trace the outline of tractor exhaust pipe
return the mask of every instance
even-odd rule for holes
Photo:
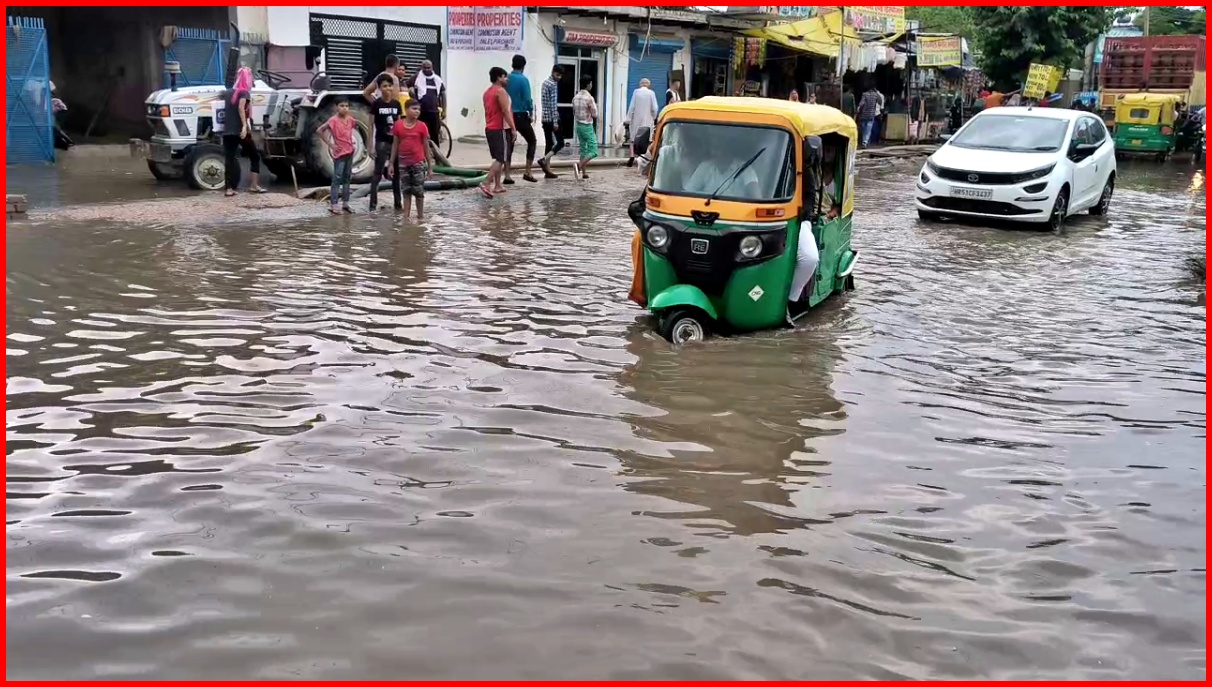
[[[181,72],[180,63],[175,61],[169,61],[164,64],[166,73],[168,73],[170,82],[170,90],[174,92],[178,90],[177,80],[178,76]]]

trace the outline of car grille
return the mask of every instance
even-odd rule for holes
[[[941,197],[922,198],[920,202],[929,207],[942,211],[964,212],[1009,217],[1026,215],[1035,213],[1035,210],[1026,209],[1007,202],[961,198]]]
[[[153,136],[162,136],[172,138],[173,136],[169,129],[165,120],[158,117],[149,117],[148,120],[153,132]]]
[[[965,171],[936,166],[934,170],[935,175],[943,179],[971,184],[984,185],[1009,185],[1017,183],[1019,178],[1027,175],[1020,174],[975,172]]]

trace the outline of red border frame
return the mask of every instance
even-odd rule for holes
[[[48,2],[44,0],[32,0],[22,5],[33,7],[121,6],[162,6],[169,3],[150,0],[124,0],[116,2],[99,2],[95,1],[79,2]],[[1005,1],[991,0],[977,0],[972,2],[954,3],[931,1],[907,3],[906,6],[948,6],[952,5],[981,6],[1004,5]],[[1027,3],[1038,6],[1080,5],[1085,6],[1119,6],[1104,2],[1061,2],[1057,0]],[[233,3],[203,0],[196,0],[188,4],[199,6],[227,6],[250,5],[252,3]],[[298,6],[302,3],[269,0],[261,5],[284,6]],[[678,685],[723,685],[728,683],[716,682],[678,682],[665,684]],[[365,2],[351,2],[347,0],[330,0],[330,5],[365,5]],[[111,682],[111,684],[129,684],[134,685],[157,684],[165,684],[170,681],[156,682]],[[686,7],[686,3],[657,2],[653,5],[669,7]],[[445,4],[400,2],[405,6],[446,6]],[[535,2],[529,6],[569,6],[565,3]],[[1138,681],[1118,684],[1161,685],[1160,681]],[[482,684],[475,682],[449,682],[445,683],[431,682],[427,684],[458,685]],[[742,1],[733,3],[733,6],[757,6],[765,3]],[[1146,2],[1145,5],[1156,6],[1171,6],[1177,3]],[[628,6],[621,3],[594,3],[593,6]],[[77,684],[65,681],[42,683],[45,684]],[[551,685],[583,684],[584,683],[554,682]],[[255,684],[251,681],[224,684]],[[353,682],[348,684],[373,684],[369,682]],[[1021,682],[1009,683],[1026,685],[1031,683]],[[7,179],[7,164],[3,173]],[[6,358],[0,365],[6,365]],[[0,142],[4,135],[0,132]],[[955,684],[973,684],[969,682]],[[63,660],[71,660],[69,656]]]

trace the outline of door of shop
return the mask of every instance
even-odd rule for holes
[[[601,95],[603,68],[604,63],[602,51],[586,47],[561,45],[558,50],[557,61],[565,70],[558,84],[558,105],[560,130],[562,135],[571,142],[575,140],[572,101],[575,95],[579,90],[582,77],[589,77],[593,83],[591,92],[594,96],[600,115],[605,112]],[[598,129],[600,142],[605,129],[599,116]]]
[[[703,39],[692,39],[691,46],[693,75],[690,90],[691,98],[697,98],[715,95],[723,96],[730,95],[732,78],[730,69],[732,50],[732,41],[726,38],[705,38]]]
[[[628,71],[628,108],[631,104],[631,97],[641,80],[647,78],[651,83],[651,89],[656,93],[659,105],[663,106],[665,93],[668,89],[669,75],[673,68],[673,54],[684,47],[682,41],[663,39],[652,39],[633,34],[630,38],[630,47]]]
[[[362,89],[368,80],[383,69],[387,55],[397,55],[411,76],[417,72],[421,62],[427,59],[433,62],[436,73],[441,73],[441,26],[340,17],[312,13],[310,17],[312,44],[322,46],[325,52],[323,69],[328,75],[333,88],[345,90]]]

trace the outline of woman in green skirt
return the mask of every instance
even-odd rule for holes
[[[580,89],[573,99],[574,121],[575,132],[579,148],[579,159],[574,168],[575,174],[582,179],[588,179],[586,168],[587,163],[598,156],[598,144],[595,126],[598,115],[597,105],[590,91],[593,85],[591,77],[587,75],[580,78]]]

